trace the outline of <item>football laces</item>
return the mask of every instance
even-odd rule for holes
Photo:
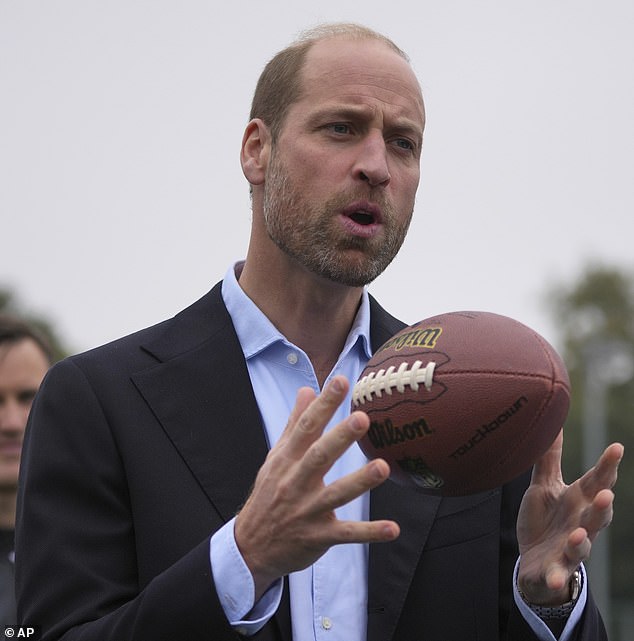
[[[381,369],[377,372],[371,372],[363,377],[355,384],[352,394],[352,401],[355,407],[371,401],[375,397],[380,398],[384,394],[391,395],[394,390],[402,394],[407,386],[416,392],[422,384],[429,392],[433,383],[433,376],[436,363],[432,361],[423,366],[423,361],[417,360],[409,367],[408,362],[403,362],[398,368],[391,366],[386,369]]]

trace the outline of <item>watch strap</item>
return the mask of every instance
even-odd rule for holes
[[[570,589],[571,599],[567,602],[563,604],[555,606],[547,606],[534,604],[529,602],[521,591],[518,585],[518,591],[523,600],[534,613],[542,620],[556,620],[568,618],[575,606],[582,588],[582,576],[580,571],[576,570],[573,574],[570,581]]]

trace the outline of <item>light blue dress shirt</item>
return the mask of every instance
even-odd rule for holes
[[[233,321],[243,352],[264,425],[269,446],[274,446],[282,432],[294,404],[297,391],[301,386],[310,386],[319,394],[320,389],[311,362],[302,350],[285,339],[240,287],[236,275],[241,270],[241,262],[228,270],[222,285],[222,296]],[[294,641],[366,641],[366,626],[368,545],[335,545],[314,564],[305,570],[289,575],[291,614]],[[250,573],[236,545],[233,533],[233,519],[211,537],[210,556],[213,577],[220,600],[229,621],[240,634],[254,635],[273,615],[279,605],[283,588],[283,580],[275,582],[260,600],[254,605],[254,584]],[[360,307],[342,352],[328,379],[343,373],[351,382],[356,381],[371,355],[369,328],[370,320],[368,293],[364,291]],[[367,460],[358,447],[352,446],[336,463],[324,479],[328,483],[363,466]],[[369,516],[369,493],[336,510],[338,518],[348,520],[366,520]],[[525,605],[516,593],[516,602],[538,637],[544,641],[554,641],[554,637],[542,621]],[[581,614],[586,597],[586,583],[584,579],[582,593],[560,641],[568,639]],[[330,429],[349,414],[350,398],[341,406],[326,429]]]

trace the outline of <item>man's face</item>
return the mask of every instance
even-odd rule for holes
[[[318,43],[309,51],[303,75],[302,97],[290,107],[278,139],[273,146],[264,184],[264,212],[268,234],[286,254],[310,271],[336,282],[351,286],[366,285],[379,275],[396,255],[405,237],[412,215],[418,183],[424,121],[424,108],[419,86],[409,64],[384,44],[373,40],[357,41],[336,38]]]
[[[47,359],[38,344],[28,337],[17,342],[0,345],[0,489],[17,489],[17,483],[23,436],[32,401],[49,366]]]

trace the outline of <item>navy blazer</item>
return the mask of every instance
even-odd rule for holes
[[[211,292],[172,319],[55,365],[47,376],[33,406],[25,440],[18,504],[16,563],[19,621],[42,627],[44,641],[55,639],[93,641],[226,641],[240,638],[227,622],[215,591],[208,553],[210,536],[233,516],[245,500],[267,452],[263,427],[242,352],[218,285]],[[371,518],[390,518],[400,523],[401,535],[395,542],[370,545],[367,641],[534,641],[534,636],[512,603],[511,573],[517,554],[514,519],[529,478],[525,476],[504,487],[470,497],[445,499],[423,495],[388,482],[371,492]],[[288,589],[276,615],[253,639],[257,641],[292,641]],[[371,335],[374,349],[404,326],[371,300]],[[591,597],[575,639],[589,641],[607,638]]]

